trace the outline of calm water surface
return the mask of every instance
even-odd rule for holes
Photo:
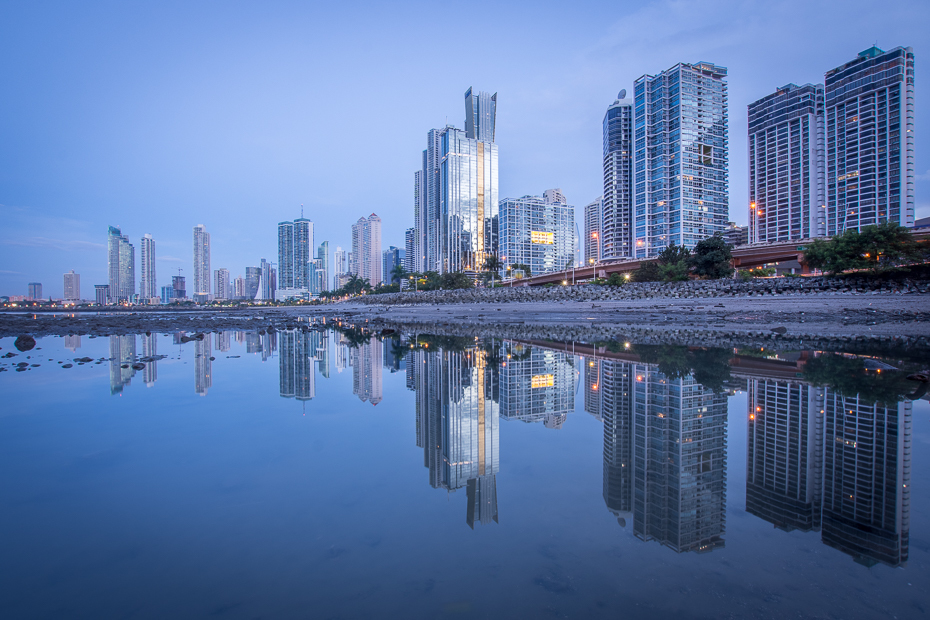
[[[224,332],[181,344],[179,335],[41,338],[36,348],[2,360],[0,428],[0,618],[924,618],[930,614],[930,407],[915,383],[874,361],[805,351],[768,358],[763,351],[708,351],[611,343],[599,347],[395,334],[375,339],[359,332],[281,331],[271,334]],[[0,339],[0,355],[15,351],[12,339]]]

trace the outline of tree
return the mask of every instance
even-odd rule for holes
[[[634,272],[632,277],[635,282],[654,282],[661,281],[663,277],[658,263],[654,261],[643,262],[640,267]]]
[[[485,260],[484,269],[491,274],[491,282],[493,287],[494,281],[494,275],[500,272],[503,268],[504,264],[496,254],[489,254]]]
[[[394,284],[395,283],[399,285],[402,280],[405,279],[408,274],[405,268],[402,264],[396,264],[392,269],[390,274],[391,276],[391,283]]]
[[[868,226],[859,231],[851,229],[828,240],[816,239],[805,248],[805,261],[809,267],[821,270],[835,276],[850,270],[868,270],[876,273],[896,268],[903,265],[923,260],[923,253],[918,243],[908,229],[890,222],[879,225]]]
[[[524,273],[524,277],[530,278],[533,275],[529,266],[524,264],[515,263],[511,265],[511,269],[515,271],[518,270],[522,270]]]
[[[713,236],[702,240],[696,245],[694,252],[689,259],[689,263],[695,274],[708,279],[717,279],[727,277],[733,274],[732,259],[732,246],[727,243],[719,233]]]

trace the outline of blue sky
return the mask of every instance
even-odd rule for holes
[[[159,286],[180,268],[192,276],[192,226],[203,223],[212,234],[213,268],[226,267],[235,277],[263,257],[276,261],[276,222],[299,216],[300,204],[316,225],[316,240],[348,248],[351,222],[374,211],[383,218],[383,245],[403,245],[403,230],[412,225],[413,177],[429,128],[464,124],[464,91],[469,87],[499,93],[500,196],[520,196],[559,186],[577,208],[601,194],[601,122],[606,106],[639,75],[658,72],[680,62],[710,61],[729,68],[731,219],[745,223],[747,195],[746,104],[787,83],[820,82],[824,73],[874,44],[886,49],[901,45],[914,47],[917,59],[917,217],[930,216],[930,160],[920,155],[930,133],[922,115],[922,55],[930,34],[930,2],[782,2],[722,1],[457,3],[17,2],[0,2],[0,294],[25,294],[27,282],[42,281],[46,295],[61,296],[63,272],[73,269],[82,275],[83,297],[92,297],[94,283],[106,283],[106,226],[119,225],[137,247],[145,232],[155,237]]]

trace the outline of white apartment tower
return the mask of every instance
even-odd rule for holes
[[[158,295],[156,280],[155,251],[155,244],[151,234],[146,234],[142,236],[141,249],[141,264],[140,295],[145,301],[159,296]]]
[[[193,263],[194,271],[193,294],[211,294],[211,289],[210,242],[210,235],[205,229],[203,224],[193,227]]]

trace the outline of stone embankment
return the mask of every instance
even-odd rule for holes
[[[353,299],[352,303],[387,305],[405,305],[428,304],[539,302],[552,301],[592,301],[658,299],[676,299],[805,295],[854,294],[891,295],[930,293],[930,281],[908,279],[897,281],[862,278],[799,277],[795,278],[768,278],[754,279],[747,282],[731,279],[666,283],[630,283],[620,286],[583,285],[547,287],[512,287],[410,292],[374,295]]]

